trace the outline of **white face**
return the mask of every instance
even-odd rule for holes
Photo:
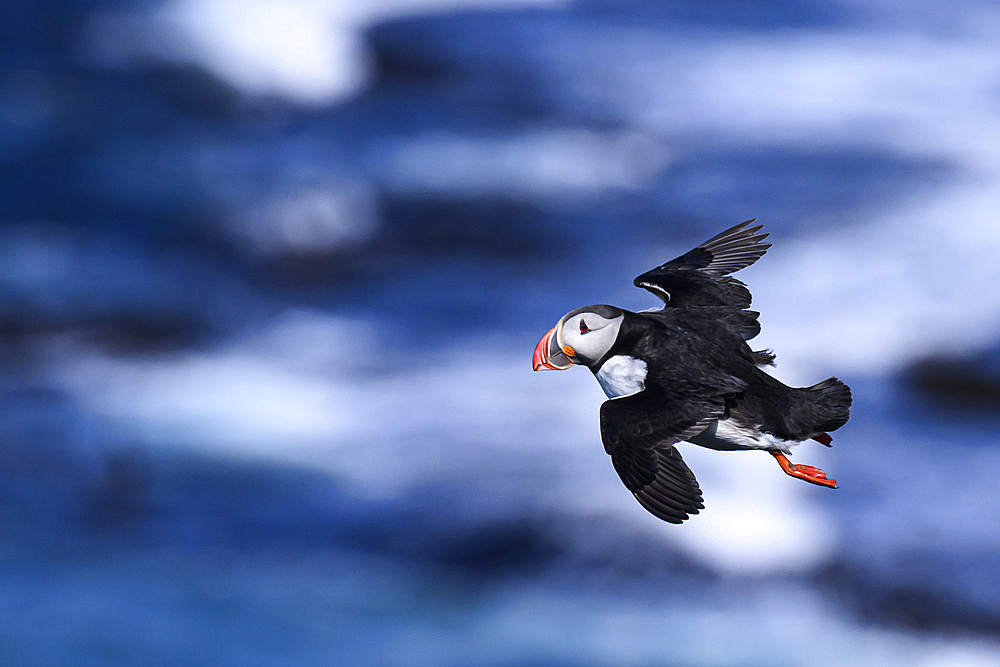
[[[619,330],[624,316],[620,315],[612,319],[608,319],[593,312],[575,312],[563,317],[556,329],[556,337],[559,348],[568,359],[576,364],[588,365],[597,361],[609,351],[618,337]]]

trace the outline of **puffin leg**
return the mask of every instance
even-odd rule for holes
[[[836,480],[828,479],[825,472],[818,468],[812,466],[801,464],[792,464],[782,452],[770,450],[768,452],[774,456],[783,471],[790,476],[815,484],[832,488],[838,488]]]

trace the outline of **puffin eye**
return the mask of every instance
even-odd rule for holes
[[[579,325],[580,330],[580,334],[585,334],[591,331],[592,330],[588,327],[583,319],[581,319]]]

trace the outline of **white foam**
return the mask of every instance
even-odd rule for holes
[[[492,8],[557,4],[558,0],[369,0],[365,2],[340,2],[336,0],[169,0],[152,16],[119,13],[101,15],[92,22],[88,47],[92,54],[107,64],[128,64],[148,59],[197,64],[249,96],[274,95],[304,104],[330,104],[356,94],[368,83],[371,71],[370,57],[361,33],[375,22],[401,16],[465,8]]]
[[[670,534],[685,550],[721,571],[755,575],[804,571],[823,563],[837,547],[839,537],[832,523],[816,502],[822,494],[837,493],[786,477],[771,456],[763,452],[716,452],[681,443],[682,456],[697,476],[704,495],[706,509],[685,524],[685,529]],[[836,478],[836,468],[827,463],[829,457],[819,446],[807,450],[803,444],[793,459],[828,470],[831,478]]]
[[[332,181],[302,186],[245,206],[228,220],[229,232],[241,242],[250,253],[266,257],[294,254],[320,253],[337,250],[368,240],[375,232],[377,223],[375,194],[366,183],[353,180]]]
[[[755,342],[778,351],[778,375],[791,382],[812,383],[833,372],[856,376],[889,374],[917,357],[946,351],[951,355],[971,351],[993,342],[1000,327],[1000,293],[990,287],[1000,283],[1000,237],[997,233],[994,192],[967,186],[942,193],[935,201],[897,209],[868,225],[814,234],[806,239],[781,241],[765,259],[768,264],[747,277],[755,295],[754,307],[762,311],[763,332]]]
[[[600,132],[569,128],[551,128],[510,135],[486,137],[437,132],[401,140],[384,141],[374,147],[370,160],[375,172],[383,175],[389,188],[405,192],[439,192],[451,194],[491,194],[545,199],[578,197],[583,194],[617,189],[632,190],[648,185],[653,177],[667,164],[669,152],[657,137],[629,131]]]
[[[668,135],[710,131],[728,144],[787,144],[855,147],[892,146],[909,154],[925,154],[975,140],[980,130],[997,131],[986,125],[993,118],[992,85],[1000,66],[992,56],[999,29],[989,33],[951,38],[945,35],[851,31],[763,31],[758,33],[706,30],[671,33],[667,40],[659,29],[604,27],[584,54],[573,48],[577,35],[557,36],[545,46],[545,55],[557,81],[568,80],[568,92],[589,105],[595,104],[641,128]],[[988,144],[977,149],[992,152]]]

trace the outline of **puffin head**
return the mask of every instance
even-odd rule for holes
[[[574,365],[592,366],[602,359],[612,347],[617,339],[624,316],[624,311],[616,307],[605,305],[592,305],[575,309],[563,316],[552,329],[547,332],[536,345],[533,356],[533,370],[565,370]]]

